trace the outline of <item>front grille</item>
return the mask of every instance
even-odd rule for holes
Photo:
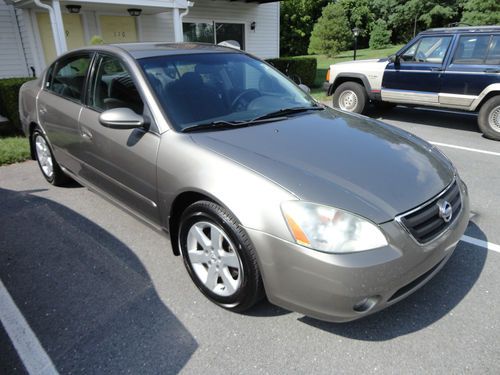
[[[459,186],[456,179],[448,188],[431,201],[420,207],[398,217],[400,222],[419,243],[426,243],[436,238],[452,224],[459,215],[462,207],[462,203]],[[452,208],[452,217],[448,223],[440,216],[438,203],[442,200],[449,202]]]

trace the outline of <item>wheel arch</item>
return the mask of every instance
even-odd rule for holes
[[[240,224],[236,215],[225,205],[218,199],[212,195],[204,191],[192,190],[183,191],[176,196],[173,201],[170,208],[168,220],[168,229],[170,236],[172,251],[175,256],[180,256],[180,250],[178,246],[178,240],[177,236],[180,223],[180,218],[187,207],[196,202],[206,200],[218,204],[230,213],[236,220]]]
[[[333,95],[334,91],[342,84],[346,82],[354,82],[362,85],[365,89],[369,98],[372,99],[371,86],[367,78],[364,74],[352,73],[339,73],[336,77],[334,81],[330,86],[328,90],[328,96]]]
[[[490,99],[493,97],[498,96],[500,96],[500,89],[492,91],[491,91],[486,94],[477,105],[474,110],[477,111],[479,111],[484,104]]]
[[[29,125],[28,129],[28,133],[30,152],[30,156],[32,160],[35,160],[36,159],[34,146],[32,136],[35,129],[40,126],[37,123],[33,122],[32,121]]]

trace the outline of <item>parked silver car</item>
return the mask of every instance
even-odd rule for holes
[[[296,85],[266,63],[242,52],[227,48],[196,44],[138,44],[84,48],[59,57],[38,80],[24,84],[20,96],[20,113],[25,133],[46,180],[60,186],[70,177],[107,197],[148,223],[169,233],[174,253],[182,256],[191,278],[204,295],[220,306],[239,312],[249,308],[265,295],[272,303],[321,319],[340,322],[357,319],[393,304],[418,289],[445,265],[468,224],[469,208],[468,191],[450,161],[433,146],[408,133],[358,115],[344,113],[321,106]]]

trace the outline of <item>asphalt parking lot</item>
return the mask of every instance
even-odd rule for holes
[[[76,185],[66,188],[52,187],[45,182],[34,161],[0,168],[0,306],[2,321],[9,318],[14,330],[16,347],[4,329],[0,329],[0,373],[31,373],[138,374],[199,373],[209,374],[286,373],[475,373],[500,374],[500,230],[500,143],[484,139],[477,129],[474,115],[397,107],[390,111],[370,115],[411,132],[437,145],[455,164],[469,188],[473,213],[464,241],[460,242],[452,258],[439,274],[420,290],[405,300],[377,314],[351,323],[335,324],[322,322],[263,303],[244,315],[230,313],[208,302],[193,285],[180,259],[172,255],[168,239],[85,188]],[[6,309],[10,298],[18,308],[14,311]]]

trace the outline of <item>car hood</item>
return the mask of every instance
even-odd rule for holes
[[[195,143],[220,154],[264,176],[296,195],[299,199],[344,209],[379,223],[391,220],[397,215],[421,204],[441,192],[453,179],[454,169],[448,159],[431,145],[411,134],[385,124],[359,116],[342,113],[329,109],[323,111],[304,114],[285,120],[236,129],[191,134]]]

